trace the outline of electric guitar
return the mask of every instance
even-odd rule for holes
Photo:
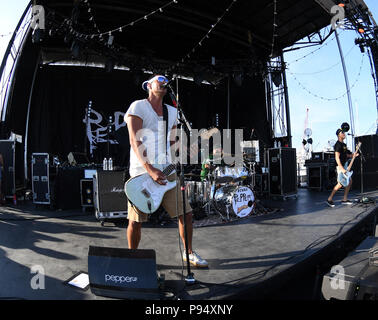
[[[338,177],[338,181],[343,187],[347,187],[350,183],[351,178],[353,174],[353,171],[351,171],[355,158],[355,157],[350,160],[346,162],[344,168],[347,172],[345,173],[339,172]],[[362,144],[363,143],[359,142],[356,148],[356,151],[354,152],[358,152]]]
[[[144,173],[131,178],[125,183],[125,192],[129,201],[138,209],[142,212],[147,214],[151,214],[157,211],[161,204],[164,196],[166,192],[176,187],[176,180],[169,182],[168,180],[166,185],[161,185],[154,181],[148,173]],[[155,168],[161,170],[165,176],[170,175],[175,169],[175,165],[172,164],[168,165],[154,165]]]

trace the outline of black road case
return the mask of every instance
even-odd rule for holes
[[[297,173],[296,150],[295,148],[274,148],[268,150],[269,170],[269,194],[274,197],[275,196],[283,197],[285,199],[286,197],[297,196]]]
[[[6,198],[13,198],[16,192],[15,171],[15,155],[16,141],[8,140],[0,140],[0,153],[2,154],[4,163],[2,183],[2,192]]]
[[[33,202],[35,204],[50,204],[50,195],[49,172],[49,153],[32,153],[32,180]]]

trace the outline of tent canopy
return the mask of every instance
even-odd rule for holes
[[[88,1],[58,0],[38,0],[37,4],[43,5],[48,14],[47,25],[54,30],[43,42],[44,61],[64,61],[74,56],[76,60],[104,62],[123,65],[135,70],[152,70],[158,72],[167,72],[174,71],[191,76],[196,73],[224,74],[242,70],[259,72],[272,52],[276,54],[304,37],[318,31],[331,23],[331,16],[327,8],[334,4],[331,0],[309,0],[305,1],[289,0],[261,0],[257,1],[235,0],[179,0],[175,3],[169,0],[92,0]],[[110,33],[115,39],[108,46]],[[65,19],[73,21],[72,25],[64,24]],[[128,25],[120,32],[118,28]],[[95,35],[103,32],[102,38]]]

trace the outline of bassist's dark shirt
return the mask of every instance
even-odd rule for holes
[[[339,152],[340,154],[340,159],[342,166],[344,166],[347,160],[347,155],[351,154],[351,152],[347,149],[347,145],[346,144],[339,141],[338,140],[334,146],[334,148],[335,152]]]

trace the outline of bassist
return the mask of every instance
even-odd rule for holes
[[[337,165],[337,184],[332,191],[331,194],[327,200],[327,204],[331,207],[335,206],[333,199],[338,190],[340,190],[343,186],[340,180],[340,174],[346,174],[348,170],[344,169],[348,159],[355,158],[359,156],[358,152],[353,153],[348,150],[347,146],[344,142],[346,135],[342,129],[338,129],[336,133],[338,140],[334,146],[335,154],[335,158]],[[352,185],[352,180],[351,178],[349,184],[345,187],[343,201],[342,199],[342,204],[353,204],[349,199],[348,201],[348,196],[350,189]]]

